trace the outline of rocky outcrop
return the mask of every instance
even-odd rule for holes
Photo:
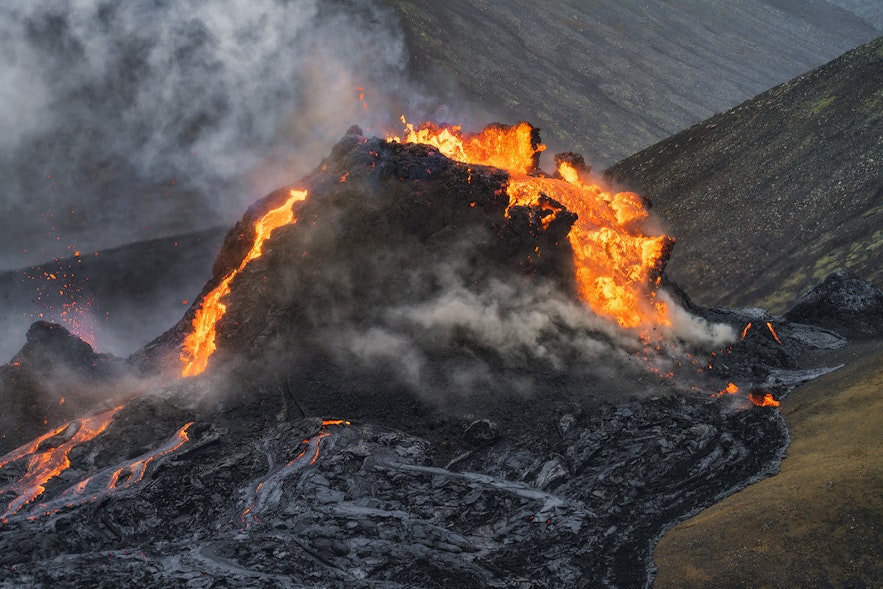
[[[820,326],[837,332],[849,338],[861,339],[866,338],[883,337],[883,292],[853,273],[846,271],[839,271],[830,275],[821,283],[799,298],[793,307],[784,316],[790,321]]]

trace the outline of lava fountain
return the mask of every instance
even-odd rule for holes
[[[515,126],[490,125],[478,134],[464,133],[459,126],[441,126],[429,123],[414,127],[403,119],[407,129],[403,137],[389,136],[389,140],[431,145],[448,157],[461,163],[496,167],[507,171],[510,176],[507,192],[510,200],[509,207],[528,204],[543,207],[544,202],[559,203],[579,216],[568,235],[574,254],[575,278],[580,297],[596,314],[612,319],[625,328],[648,328],[671,325],[667,304],[657,297],[659,277],[674,241],[669,235],[648,235],[647,222],[649,214],[641,197],[633,192],[610,192],[591,177],[581,157],[570,154],[557,158],[557,177],[546,177],[539,172],[538,159],[545,146],[539,142],[537,130],[525,121]],[[548,219],[555,213],[550,206]]]

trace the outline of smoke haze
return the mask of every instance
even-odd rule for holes
[[[119,3],[106,0],[54,0],[40,3],[16,3],[0,8],[0,99],[0,172],[5,182],[0,198],[0,216],[4,221],[0,269],[18,267],[80,250],[90,251],[132,241],[229,223],[249,204],[269,190],[303,175],[351,123],[373,128],[391,124],[403,111],[433,115],[435,106],[405,73],[408,57],[395,13],[368,2],[320,2],[316,0],[229,0]]]

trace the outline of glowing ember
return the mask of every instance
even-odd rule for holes
[[[69,467],[70,463],[68,457],[71,450],[75,447],[93,439],[105,431],[115,415],[122,407],[118,407],[104,413],[62,426],[11,452],[0,458],[0,468],[27,457],[28,462],[25,474],[16,481],[0,488],[0,494],[13,493],[15,497],[8,506],[0,521],[4,522],[26,505],[41,495],[45,489],[44,485]],[[71,437],[57,446],[44,447],[46,441],[74,427],[77,429]]]
[[[72,259],[55,258],[52,262],[43,266],[30,268],[25,274],[26,278],[34,283],[34,302],[39,309],[26,314],[32,320],[49,320],[63,325],[71,332],[96,349],[96,333],[97,323],[92,309],[94,301],[88,294],[87,283],[89,279],[78,276],[76,265],[81,263],[80,251],[76,251]]]
[[[771,393],[766,393],[758,391],[751,391],[749,396],[750,401],[755,405],[761,407],[779,407],[780,403],[775,399]]]
[[[775,340],[779,345],[783,345],[783,344],[772,324],[773,323],[767,322],[766,325],[767,326],[770,333]]]
[[[724,389],[712,396],[716,398],[726,395],[731,395],[736,393],[739,391],[739,387],[730,381]]]
[[[463,163],[492,166],[504,169],[511,175],[508,188],[509,206],[532,205],[551,211],[543,220],[544,228],[553,220],[556,209],[542,204],[552,198],[579,216],[568,235],[574,254],[576,279],[579,295],[596,313],[616,320],[621,326],[629,328],[670,325],[667,305],[657,298],[657,277],[673,239],[664,235],[652,236],[645,233],[648,214],[639,195],[629,192],[611,193],[587,177],[587,173],[565,160],[559,162],[558,174],[562,179],[535,176],[539,155],[545,148],[537,139],[534,128],[525,122],[513,127],[491,125],[478,134],[463,133],[459,127],[446,127],[425,123],[418,128],[406,123],[406,133],[403,138],[393,137],[388,139],[432,145],[450,158]]]
[[[210,357],[216,348],[216,325],[226,312],[226,305],[220,301],[230,292],[230,283],[245,267],[250,261],[262,255],[264,242],[270,237],[273,231],[279,227],[297,222],[292,208],[294,203],[305,199],[308,192],[291,190],[289,199],[281,206],[268,212],[254,224],[255,238],[252,248],[243,259],[238,268],[229,273],[218,286],[206,295],[192,322],[193,329],[185,339],[180,357],[183,364],[182,376],[193,376],[204,372]]]

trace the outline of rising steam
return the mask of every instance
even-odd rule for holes
[[[4,267],[11,268],[66,254],[68,244],[84,251],[229,222],[260,194],[300,176],[337,139],[342,121],[378,126],[405,109],[430,109],[426,94],[409,81],[404,40],[394,13],[371,3],[320,2],[316,0],[241,0],[116,2],[107,0],[54,0],[36,3],[14,3],[0,7],[0,89],[0,172],[5,180],[0,217],[16,222],[4,225]]]

